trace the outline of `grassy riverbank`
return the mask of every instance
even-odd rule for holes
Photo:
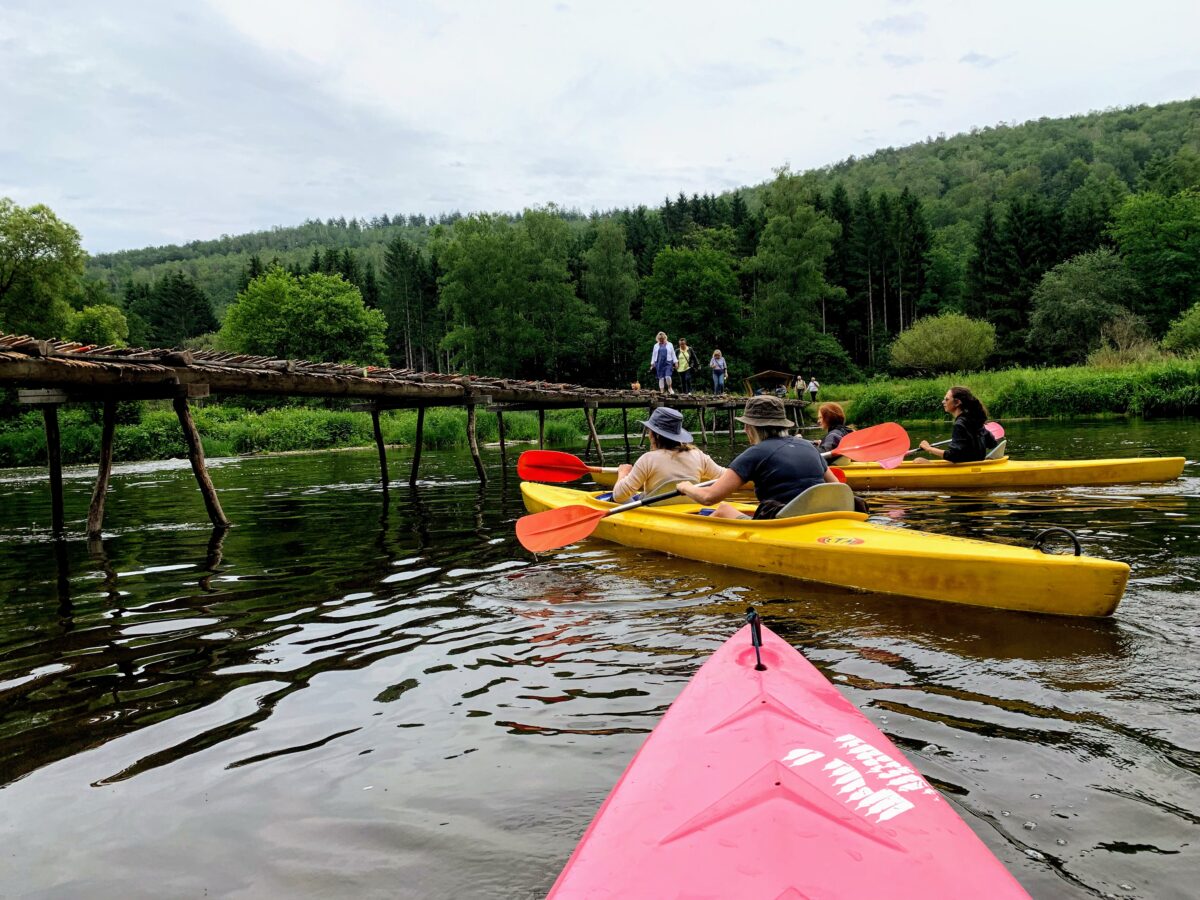
[[[370,446],[374,441],[370,416],[365,413],[306,406],[256,410],[234,405],[211,404],[192,408],[208,457],[271,452]],[[150,403],[124,406],[114,438],[114,456],[117,462],[178,457],[186,454],[178,420],[168,404]],[[46,460],[42,415],[35,411],[0,420],[0,467],[43,465]],[[101,435],[99,407],[73,404],[59,410],[63,462],[86,463],[96,461]],[[466,411],[452,408],[431,408],[426,411],[422,445],[429,450],[466,445]],[[548,446],[570,446],[587,432],[582,410],[559,410],[546,413],[545,435]],[[415,410],[386,411],[381,417],[381,427],[386,443],[411,446],[415,442],[417,414]],[[538,426],[536,413],[508,413],[504,418],[507,440],[537,439]],[[476,431],[481,442],[498,440],[497,418],[493,414],[479,413]],[[596,425],[601,434],[621,431],[620,410],[599,410]],[[635,427],[636,414],[630,416],[630,426]]]
[[[937,420],[944,417],[940,402],[948,386],[963,383],[984,401],[993,417],[1021,418],[1115,415],[1171,416],[1200,414],[1200,356],[1109,368],[1073,367],[1010,370],[952,375],[925,379],[882,379],[856,384],[828,384],[822,387],[821,399],[847,403],[849,419],[862,426],[890,420]]]

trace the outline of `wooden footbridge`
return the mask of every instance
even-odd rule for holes
[[[539,422],[539,447],[544,445],[545,412],[550,409],[582,408],[588,427],[588,450],[594,445],[601,462],[605,461],[594,421],[598,408],[621,408],[626,459],[630,453],[628,412],[664,405],[697,412],[702,445],[708,446],[710,413],[714,435],[721,412],[731,446],[735,438],[734,416],[745,398],[705,395],[665,395],[655,391],[611,390],[563,384],[288,360],[204,350],[200,351],[102,347],[0,334],[0,387],[17,388],[19,402],[42,408],[52,497],[52,527],[56,538],[65,535],[58,406],[71,402],[102,403],[103,413],[99,468],[86,524],[89,537],[101,534],[105,501],[111,471],[117,402],[150,399],[171,400],[179,420],[191,465],[213,524],[221,528],[229,525],[206,467],[202,442],[190,411],[189,401],[216,395],[265,395],[359,400],[352,408],[371,413],[385,492],[390,482],[380,420],[382,410],[408,408],[419,411],[409,482],[415,484],[419,471],[425,408],[440,406],[466,407],[468,443],[480,480],[487,481],[476,434],[476,411],[480,407],[497,415],[501,453],[505,452],[504,412],[537,411]],[[784,400],[802,423],[806,400]]]

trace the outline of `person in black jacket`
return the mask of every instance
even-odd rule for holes
[[[826,429],[826,435],[821,439],[812,441],[821,452],[833,451],[852,429],[847,426],[844,409],[839,403],[827,402],[821,405],[818,414],[818,419],[821,426]]]
[[[934,447],[926,440],[921,441],[920,448],[930,454],[955,463],[980,461],[984,459],[989,451],[996,445],[996,440],[984,427],[988,418],[987,410],[979,399],[966,387],[954,386],[948,390],[942,402],[943,408],[947,413],[955,417],[950,444],[943,449]]]

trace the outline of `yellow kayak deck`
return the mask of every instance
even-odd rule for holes
[[[1151,457],[1067,460],[1035,460],[1019,461],[1003,456],[999,459],[972,463],[953,463],[942,460],[909,460],[894,469],[884,469],[876,463],[855,463],[839,464],[846,477],[846,483],[857,490],[989,490],[1030,489],[1067,486],[1090,486],[1169,481],[1179,477],[1186,461],[1184,457]],[[599,486],[611,488],[617,479],[613,472],[593,473],[593,479]]]
[[[691,504],[641,507],[599,521],[594,536],[628,546],[650,549],[690,559],[878,593],[1004,609],[1077,616],[1110,616],[1123,596],[1130,568],[1124,563],[1088,557],[1046,554],[1034,549],[936,534],[870,522],[860,513],[832,513],[770,521],[720,519],[696,514],[701,507]],[[614,506],[580,490],[523,481],[521,488],[525,506],[531,513],[575,504],[605,510]]]

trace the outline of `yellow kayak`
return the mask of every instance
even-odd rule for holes
[[[998,459],[971,463],[952,463],[941,460],[910,460],[889,471],[872,462],[838,464],[846,476],[846,483],[856,490],[1015,490],[1051,487],[1171,481],[1181,475],[1186,459],[1182,457],[1149,457],[1104,459],[1019,461],[1004,457]],[[605,472],[592,473],[594,481],[600,486],[611,487],[616,481],[615,473]]]
[[[1123,596],[1130,568],[1124,563],[1083,556],[1047,554],[1035,549],[948,536],[869,522],[864,514],[847,512],[826,513],[769,521],[719,519],[697,515],[698,506],[691,504],[640,507],[598,521],[594,536],[628,546],[655,550],[690,559],[878,593],[1005,609],[1075,616],[1110,616]],[[615,505],[598,500],[593,494],[553,485],[523,482],[520,487],[529,513],[573,505],[607,510]]]

